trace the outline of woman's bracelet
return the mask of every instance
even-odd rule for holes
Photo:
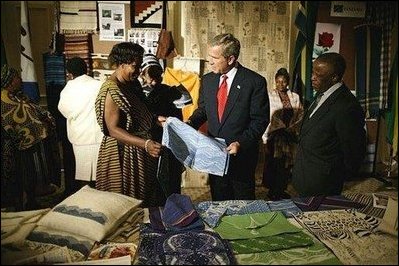
[[[152,139],[147,139],[145,142],[145,143],[144,147],[146,152],[148,153],[148,145],[151,140]]]

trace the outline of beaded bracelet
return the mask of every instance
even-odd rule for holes
[[[148,145],[151,140],[149,139],[148,138],[145,142],[145,143],[144,147],[146,152],[148,153]]]

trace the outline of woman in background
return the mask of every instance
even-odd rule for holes
[[[60,159],[58,145],[56,137],[55,122],[48,111],[39,105],[32,102],[21,90],[22,81],[18,71],[5,65],[1,69],[1,114],[2,136],[2,170],[1,181],[2,187],[1,191],[2,207],[15,207],[16,211],[36,209],[40,207],[36,201],[35,196],[52,193],[55,188],[51,186],[51,182],[55,184],[60,184]]]
[[[291,172],[297,144],[297,139],[303,115],[303,109],[300,100],[299,95],[293,92],[288,89],[289,79],[289,74],[285,68],[280,68],[275,75],[275,88],[269,92],[270,108],[270,122],[265,132],[262,137],[263,142],[265,145],[265,161],[263,173],[263,183],[269,190],[267,197],[272,200],[278,200],[292,197],[285,191],[291,176]]]

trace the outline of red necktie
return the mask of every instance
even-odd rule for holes
[[[227,80],[228,76],[226,75],[224,75],[222,76],[223,80],[220,86],[217,94],[218,104],[218,113],[219,121],[221,121],[224,110],[227,100],[227,89],[228,91]]]

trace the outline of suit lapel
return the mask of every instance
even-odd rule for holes
[[[331,103],[334,103],[341,93],[347,88],[343,86],[342,86],[336,90],[315,112],[311,118],[307,118],[307,114],[305,117],[302,126],[301,132],[301,136],[303,136],[307,134],[310,129],[316,125],[323,116],[329,112]]]

